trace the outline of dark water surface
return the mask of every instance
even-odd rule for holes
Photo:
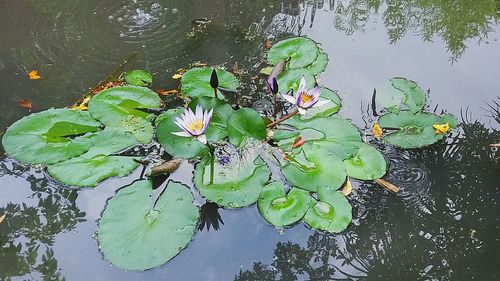
[[[263,100],[262,79],[252,80],[262,66],[266,37],[272,41],[295,34],[306,35],[320,43],[332,59],[320,83],[337,90],[344,101],[341,113],[362,129],[371,121],[369,106],[373,90],[393,76],[403,76],[419,82],[422,87],[431,90],[429,107],[439,113],[443,108],[461,118],[461,128],[447,141],[425,149],[404,151],[380,146],[390,166],[387,178],[402,188],[400,194],[391,194],[373,183],[355,182],[350,200],[354,208],[353,223],[343,234],[333,235],[313,231],[300,224],[287,230],[278,230],[266,224],[254,206],[238,210],[218,210],[223,221],[218,231],[198,231],[188,247],[166,265],[144,272],[127,272],[111,266],[100,254],[95,236],[98,220],[107,200],[119,188],[140,176],[139,169],[127,178],[106,180],[96,188],[76,191],[62,188],[46,178],[43,171],[23,166],[4,156],[0,163],[0,214],[7,214],[0,226],[0,280],[324,280],[351,279],[390,280],[499,280],[500,226],[500,174],[499,153],[488,145],[500,142],[500,48],[499,35],[500,4],[499,0],[441,0],[263,1],[194,1],[0,0],[0,131],[29,112],[18,104],[24,97],[33,101],[33,112],[70,105],[133,52],[139,53],[130,67],[145,68],[154,73],[154,88],[176,88],[178,82],[170,78],[177,69],[198,60],[213,64],[224,64],[231,70],[236,62],[243,71],[240,77],[244,85],[236,102],[264,110],[269,104]],[[185,163],[171,177],[192,186],[192,165]],[[44,79],[30,82],[26,72],[37,68]],[[208,25],[193,25],[192,19],[208,18]]]

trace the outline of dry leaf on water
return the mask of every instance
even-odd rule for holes
[[[163,89],[157,89],[156,91],[158,95],[163,96],[167,96],[171,95],[178,94],[178,90],[174,89],[169,90]]]
[[[0,215],[0,223],[2,223],[6,216],[4,213],[1,217]]]
[[[19,104],[24,108],[30,110],[32,109],[32,104],[30,100],[26,99],[21,99],[23,100],[20,100]]]
[[[380,139],[383,133],[382,129],[378,123],[374,123],[372,127],[372,131],[374,136],[376,139]]]
[[[29,79],[32,80],[37,80],[42,78],[39,74],[38,70],[32,70],[27,74],[29,75]]]
[[[270,39],[266,39],[264,46],[265,49],[270,49],[271,48],[271,44],[269,40]]]
[[[349,178],[348,178],[341,192],[344,196],[348,196],[351,192],[352,190],[352,186],[350,181]]]

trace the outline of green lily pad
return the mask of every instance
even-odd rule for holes
[[[325,195],[319,194],[320,200],[310,208],[304,217],[304,221],[310,226],[316,229],[333,233],[339,233],[345,230],[352,220],[352,208],[347,199],[340,192],[334,191]]]
[[[197,67],[189,70],[183,74],[181,81],[181,92],[185,94],[190,97],[200,97],[205,96],[210,97],[214,97],[214,91],[210,84],[211,74],[214,68],[212,67]],[[227,71],[220,69],[216,69],[216,71],[219,83],[219,87],[231,91],[236,91],[240,84],[236,77],[231,73]],[[218,90],[218,96],[223,97],[222,93]]]
[[[342,160],[354,155],[358,150],[362,143],[361,136],[357,128],[350,123],[352,122],[335,115],[327,117],[318,117],[306,120],[302,120],[300,116],[297,115],[283,123],[294,127],[299,130],[303,138],[307,142],[312,142],[320,147],[326,154],[334,154]],[[304,134],[307,130],[311,131],[312,130],[323,133],[325,137],[319,138],[315,136],[313,142]],[[290,149],[294,139],[287,139],[279,142],[279,145],[286,150]]]
[[[101,124],[92,118],[88,112],[84,111],[75,111],[68,109],[50,109],[42,112],[32,114],[17,121],[8,128],[3,137],[2,143],[7,154],[19,161],[25,163],[36,164],[53,163],[71,158],[79,155],[85,152],[90,148],[92,144],[89,140],[89,136],[83,134],[98,131]]]
[[[125,81],[130,85],[141,86],[150,86],[152,83],[152,79],[153,81],[152,75],[148,72],[144,70],[132,70],[125,73],[124,77]]]
[[[329,61],[328,55],[321,48],[317,57],[315,61],[311,64],[306,67],[305,66],[305,70],[314,76],[316,76],[325,71]]]
[[[122,86],[108,89],[101,92],[92,98],[89,103],[89,111],[92,116],[107,126],[110,126],[132,134],[140,142],[144,144],[148,143],[152,140],[153,134],[153,128],[151,121],[155,117],[151,114],[138,109],[160,108],[160,99],[156,93],[145,87],[133,86]]]
[[[203,161],[197,164],[195,168],[194,179],[195,186],[205,198],[222,206],[232,208],[237,208],[251,205],[257,201],[260,193],[270,176],[270,170],[259,156],[246,159],[242,159],[222,166],[218,161],[214,161],[214,178],[213,183],[210,183],[210,158],[206,157]]]
[[[404,102],[411,112],[414,114],[422,110],[424,106],[426,97],[424,91],[418,86],[416,82],[403,78],[392,78],[391,81],[392,86],[397,89],[403,92],[405,97]]]
[[[315,80],[314,76],[310,73],[301,69],[289,69],[281,73],[277,78],[278,85],[281,93],[285,93],[292,89],[296,93],[300,84],[301,77],[304,77],[307,85],[310,90],[315,84]]]
[[[247,108],[243,108],[234,112],[229,118],[227,126],[227,130],[230,142],[236,146],[240,146],[244,144],[246,138],[252,138],[258,140],[263,140],[266,136],[266,127],[263,119],[257,111]]]
[[[376,96],[375,100],[377,105],[387,109],[390,112],[397,114],[399,113],[401,105],[405,97],[404,93],[400,90],[395,88],[394,87],[391,82],[390,82],[376,90]]]
[[[436,134],[433,125],[449,123],[450,128],[457,128],[456,119],[451,114],[447,114],[442,117],[433,114],[420,112],[416,114],[414,114],[409,111],[402,111],[398,114],[389,113],[379,117],[379,123],[382,128],[387,129],[395,129],[397,130],[384,136],[384,140],[393,145],[403,148],[417,148],[431,145],[444,138],[445,134]]]
[[[196,225],[199,218],[199,210],[193,203],[193,197],[189,189],[184,185],[171,181],[155,203],[153,208],[151,200],[152,186],[151,181],[142,180],[136,182],[131,185],[119,190],[114,197],[109,200],[99,222],[98,237],[100,246],[105,258],[110,261],[113,265],[126,270],[144,270],[159,266],[176,256],[179,252],[183,250],[192,239],[196,229]]]
[[[383,155],[376,149],[373,146],[363,143],[360,148],[358,152],[352,157],[344,160],[348,176],[358,179],[363,180],[373,180],[381,178],[386,174],[387,168],[387,164]]]
[[[303,217],[314,201],[314,200],[310,195],[308,191],[298,188],[291,188],[288,194],[285,193],[284,187],[281,182],[272,182],[264,187],[259,196],[258,205],[259,212],[268,223],[278,227],[289,226],[299,221]]]
[[[316,43],[312,40],[308,38],[302,37],[295,37],[280,41],[273,45],[269,51],[267,58],[269,63],[273,65],[277,64],[280,61],[290,59],[288,64],[290,68],[300,68],[305,67],[315,62],[319,52],[319,48]]]
[[[332,115],[336,113],[340,110],[341,106],[341,100],[337,93],[325,87],[321,87],[321,94],[319,99],[320,101],[325,100],[329,100],[330,102],[322,106],[308,109],[306,115],[302,115],[299,117],[303,120],[310,119],[316,117],[327,117]]]
[[[208,153],[208,147],[200,142],[195,138],[178,136],[171,133],[183,131],[174,122],[176,117],[180,116],[183,112],[185,110],[180,108],[178,109],[171,109],[161,114],[157,119],[162,121],[158,121],[156,134],[159,142],[165,150],[168,153],[174,157],[187,158],[191,158]]]
[[[227,126],[229,118],[234,111],[230,105],[217,98],[209,97],[200,97],[192,100],[188,105],[194,112],[198,103],[202,106],[204,110],[209,110],[213,109],[212,117],[206,132],[208,142],[215,142],[223,139],[228,136],[227,130]]]
[[[65,184],[75,186],[95,186],[101,181],[107,178],[114,176],[122,177],[127,175],[139,165],[132,157],[118,156],[110,156],[111,154],[116,153],[132,146],[138,143],[134,136],[128,133],[108,128],[104,130],[96,133],[95,136],[90,139],[92,146],[89,151],[75,158],[52,164],[48,166],[48,171],[50,175]]]
[[[336,190],[342,186],[347,176],[345,166],[342,160],[334,155],[329,155],[320,145],[313,143],[308,143],[303,146],[303,155],[299,154],[294,156],[289,155],[288,158],[291,160],[281,168],[287,180],[295,186],[309,191],[316,192],[322,189],[332,188]]]

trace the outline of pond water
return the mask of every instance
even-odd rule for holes
[[[419,82],[421,88],[430,89],[429,109],[438,112],[445,109],[459,117],[461,127],[448,141],[423,149],[402,151],[389,146],[379,147],[391,166],[386,178],[401,188],[400,194],[392,194],[373,183],[353,182],[355,192],[349,197],[354,209],[353,222],[346,231],[338,235],[315,232],[301,223],[289,229],[277,230],[263,220],[254,206],[236,210],[218,209],[222,221],[217,228],[199,230],[187,248],[165,265],[143,272],[127,272],[111,266],[100,253],[95,235],[98,220],[107,200],[121,187],[140,177],[140,169],[125,178],[107,180],[94,189],[74,190],[63,188],[47,178],[43,171],[24,166],[3,155],[0,164],[0,215],[6,213],[6,218],[0,225],[0,280],[334,280],[338,279],[401,280],[498,280],[500,276],[497,259],[500,251],[500,215],[499,211],[500,185],[499,152],[488,144],[500,143],[500,33],[500,2],[495,0],[473,1],[462,0],[394,1],[375,0],[247,1],[238,0],[130,1],[0,0],[0,131],[30,112],[18,105],[21,99],[30,99],[34,111],[71,105],[133,52],[139,53],[127,68],[145,68],[154,74],[154,88],[173,89],[179,82],[171,78],[177,69],[196,61],[225,65],[231,70],[238,68],[244,86],[233,102],[263,110],[270,105],[263,97],[263,77],[253,79],[263,65],[266,39],[272,41],[294,35],[305,35],[320,43],[331,59],[320,83],[338,91],[344,103],[340,114],[351,119],[362,130],[372,121],[370,106],[373,90],[395,76],[403,76]],[[192,186],[193,165],[185,163],[171,177]],[[32,69],[38,69],[43,79],[29,81],[27,73]],[[217,209],[207,205],[206,215],[216,220]],[[172,100],[166,99],[167,106],[177,106]]]

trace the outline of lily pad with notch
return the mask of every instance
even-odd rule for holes
[[[145,112],[146,109],[155,109],[160,107],[160,99],[158,95],[150,89],[144,87],[130,86],[126,86],[114,87],[103,91],[92,98],[89,103],[89,111],[92,116],[104,124],[123,131],[131,133],[140,143],[147,144],[153,139],[153,127],[151,123],[155,115]]]
[[[49,165],[48,170],[50,175],[59,181],[65,184],[75,186],[95,186],[101,181],[107,178],[114,176],[122,177],[127,175],[140,165],[135,161],[133,157],[121,156],[112,154],[119,152],[138,143],[133,135],[115,129],[107,128],[102,131],[97,132],[91,139],[92,147],[85,153],[77,157]]]
[[[352,157],[344,160],[348,176],[358,179],[363,180],[373,180],[381,178],[386,174],[387,170],[387,164],[385,159],[383,155],[375,148],[369,144],[363,143],[357,153]]]
[[[304,221],[310,226],[318,230],[325,231],[332,233],[339,233],[345,230],[352,221],[352,208],[348,201],[343,194],[337,191],[332,191],[334,192],[320,193],[319,194],[320,201],[317,201],[308,211],[304,217]]]
[[[105,258],[117,267],[127,270],[145,270],[159,266],[173,258],[186,247],[194,235],[199,217],[199,210],[193,203],[193,197],[188,187],[176,182],[170,181],[156,202],[152,203],[151,195],[152,191],[152,182],[147,180],[141,180],[119,190],[114,197],[109,200],[99,222],[98,235],[99,244]]]
[[[259,195],[258,206],[259,212],[267,222],[275,226],[282,227],[292,225],[300,220],[306,213],[314,201],[314,199],[308,191],[298,188],[291,188],[287,195],[283,185],[281,182],[272,182],[265,186]]]
[[[327,66],[329,62],[329,60],[328,56],[325,51],[323,51],[320,47],[318,55],[315,61],[303,69],[308,72],[314,76],[316,76],[320,74],[325,71]]]
[[[289,162],[282,167],[283,173],[288,181],[295,186],[312,192],[317,192],[322,189],[330,188],[339,189],[345,181],[347,175],[344,163],[340,158],[334,155],[329,155],[322,147],[315,143],[310,142],[305,144],[300,152],[292,155],[287,155]]]
[[[255,154],[251,154],[241,159],[233,159],[230,163],[223,165],[218,161],[214,161],[213,166],[213,183],[210,182],[211,172],[211,161],[210,157],[205,157],[201,162],[196,165],[194,175],[194,182],[196,187],[205,198],[221,206],[232,208],[238,208],[247,206],[255,203],[258,199],[261,191],[269,179],[270,171],[261,158]]]
[[[246,108],[242,108],[234,112],[233,112],[229,118],[227,126],[227,130],[230,142],[236,146],[240,147],[245,143],[245,139],[252,138],[258,140],[263,140],[266,136],[266,127],[263,119],[258,112],[252,109]]]
[[[44,111],[27,116],[17,121],[8,128],[3,137],[2,143],[6,153],[20,162],[32,164],[50,164],[65,160],[79,155],[87,151],[93,145],[89,139],[93,135],[87,134],[99,130],[102,124],[92,118],[88,112],[84,111],[76,111],[68,109],[49,109]]]
[[[288,64],[290,68],[302,68],[307,66],[315,62],[319,52],[319,48],[316,43],[312,40],[308,38],[302,37],[295,37],[280,41],[273,45],[269,51],[267,57],[269,63],[274,65],[283,60],[289,60]]]
[[[211,75],[214,68],[212,67],[196,67],[189,70],[183,74],[181,81],[181,92],[190,97],[200,97],[205,96],[210,97],[214,97],[214,91],[210,84]],[[240,83],[236,77],[231,73],[225,70],[221,69],[216,69],[217,76],[219,89],[223,89],[229,91],[235,92],[240,85]],[[218,95],[221,97],[225,97],[220,90],[218,90]]]

